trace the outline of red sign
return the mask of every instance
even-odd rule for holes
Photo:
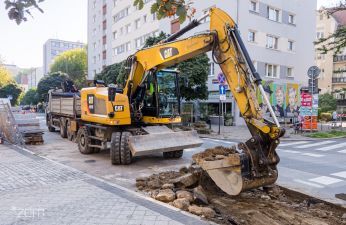
[[[301,106],[306,107],[311,107],[312,105],[312,96],[311,94],[303,93],[301,96]]]

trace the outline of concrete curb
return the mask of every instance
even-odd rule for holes
[[[55,164],[76,172],[82,173],[85,176],[89,178],[103,183],[121,190],[141,199],[143,199],[153,203],[170,210],[181,213],[182,214],[198,221],[198,224],[210,224],[212,225],[217,224],[212,221],[203,220],[198,216],[169,205],[165,203],[156,200],[150,197],[144,195],[139,192],[134,191],[116,184],[86,173],[77,169],[61,163],[48,158],[44,156],[39,155],[23,147],[16,145],[8,144],[13,147],[20,151],[24,151],[26,154],[30,154],[34,157],[38,157],[45,160],[49,161]]]

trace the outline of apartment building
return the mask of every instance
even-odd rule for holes
[[[85,44],[78,42],[73,42],[55,39],[51,39],[47,40],[43,47],[43,74],[46,75],[50,72],[50,66],[54,60],[56,56],[65,51],[78,48],[84,48]]]
[[[286,1],[264,0],[230,0],[226,2],[221,0],[210,1],[206,0],[194,1],[194,6],[197,10],[195,17],[197,18],[208,12],[209,8],[213,6],[220,7],[232,16],[238,24],[242,37],[257,69],[266,82],[271,94],[270,98],[273,106],[278,105],[283,109],[290,105],[288,90],[294,88],[295,92],[295,104],[299,104],[299,86],[307,83],[306,75],[308,68],[314,64],[314,46],[316,23],[315,18],[316,0],[310,0],[303,1],[297,0]],[[91,77],[102,69],[95,58],[98,53],[91,48],[93,37],[101,37],[101,32],[94,35],[93,21],[94,15],[107,4],[107,13],[111,12],[111,21],[107,20],[107,35],[112,37],[106,41],[107,60],[106,65],[122,61],[142,47],[146,39],[150,36],[157,35],[161,31],[168,33],[175,32],[188,23],[188,21],[181,25],[173,18],[168,18],[161,20],[157,20],[156,16],[149,12],[153,0],[146,0],[144,8],[140,10],[133,6],[133,0],[121,0],[103,1],[103,5],[99,5],[93,8],[95,0],[89,0],[89,73]],[[217,113],[219,100],[218,85],[215,81],[217,76],[221,72],[217,65],[210,59],[210,75],[208,81],[209,99],[199,103],[208,104],[209,111]],[[243,123],[236,108],[231,93],[227,92],[227,100],[222,104],[226,114],[231,111],[237,124]],[[187,36],[209,29],[209,22],[207,18],[202,25],[185,35]],[[275,99],[276,92],[281,93],[282,99]],[[112,58],[108,58],[110,50]]]
[[[324,54],[317,50],[317,48],[321,46],[316,46],[316,53],[315,56],[316,64],[321,70],[321,74],[319,78],[319,87],[322,93],[334,93],[337,98],[344,98],[339,90],[346,88],[346,49],[341,50],[341,52],[335,52],[331,51]],[[332,8],[322,8],[317,11],[316,20],[316,40],[321,38],[325,38],[332,34],[341,26],[346,26],[346,11],[340,11],[333,13],[334,9]]]

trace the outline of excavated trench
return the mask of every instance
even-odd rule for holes
[[[206,219],[220,224],[243,225],[340,225],[346,225],[346,209],[275,185],[256,189],[244,192],[237,196],[229,196],[217,187],[207,174],[197,165],[193,164],[189,167],[184,167],[177,171],[168,171],[146,177],[137,178],[136,183],[138,189],[148,195],[155,199],[200,216]],[[216,160],[233,152],[235,150],[222,147],[215,147],[217,148],[207,150],[203,153],[193,157],[196,161],[196,157],[202,157],[209,160]]]

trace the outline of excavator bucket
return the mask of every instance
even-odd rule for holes
[[[129,145],[133,156],[140,156],[145,155],[162,152],[168,152],[181,150],[185,149],[198,147],[202,145],[203,141],[199,137],[196,131],[183,131],[175,132],[167,127],[165,126],[150,126],[142,128],[148,133],[145,135],[130,136],[129,140]]]
[[[228,194],[234,196],[239,194],[244,191],[268,185],[275,183],[277,179],[278,174],[276,170],[272,170],[271,173],[266,176],[253,178],[247,173],[243,172],[248,170],[249,162],[247,156],[243,153],[239,153],[236,149],[232,148],[227,148],[219,146],[213,149],[208,149],[204,152],[193,155],[193,159],[203,170],[207,172],[210,177],[215,183],[219,188]]]

